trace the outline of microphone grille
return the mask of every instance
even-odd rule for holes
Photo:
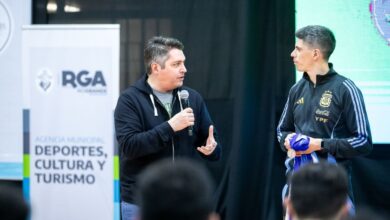
[[[188,99],[189,97],[189,92],[186,90],[181,90],[179,93],[180,99]]]

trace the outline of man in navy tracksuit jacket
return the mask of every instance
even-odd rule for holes
[[[122,218],[124,220],[137,218],[138,208],[135,204],[136,186],[137,175],[154,162],[163,158],[171,158],[173,163],[176,157],[196,158],[200,157],[210,160],[219,160],[221,149],[216,139],[217,137],[209,114],[201,95],[194,90],[183,86],[183,82],[186,71],[184,63],[185,59],[181,42],[172,38],[154,37],[147,43],[144,53],[147,73],[132,86],[123,92],[119,98],[115,111],[115,124],[116,134],[119,145],[121,198]],[[189,105],[186,109],[186,102],[180,94],[187,93]],[[192,131],[192,135],[189,134],[189,127]]]
[[[277,137],[283,151],[288,151],[291,147],[289,141],[296,132],[310,137],[309,148],[305,151],[298,151],[294,153],[298,156],[305,154],[309,154],[320,159],[324,159],[330,162],[342,164],[350,174],[351,170],[349,159],[358,156],[368,154],[372,149],[372,139],[362,93],[351,80],[339,75],[333,68],[332,64],[328,62],[329,57],[332,53],[335,47],[335,39],[333,34],[328,28],[321,26],[306,26],[296,32],[297,41],[295,48],[291,54],[295,65],[298,70],[304,72],[302,79],[293,86],[290,90],[286,104],[277,128]],[[287,174],[293,167],[293,158],[286,158]],[[352,189],[350,184],[349,194],[352,199]],[[285,187],[284,196],[288,193]]]

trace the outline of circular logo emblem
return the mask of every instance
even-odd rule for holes
[[[390,46],[390,0],[371,0],[369,7],[371,15],[371,17],[375,26],[384,39],[385,39],[389,46]]]
[[[2,1],[0,0],[0,52],[2,52],[6,46],[9,41],[11,33],[11,16],[8,10]]]

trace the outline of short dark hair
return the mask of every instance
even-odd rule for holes
[[[296,213],[299,218],[330,218],[336,215],[347,201],[348,193],[348,182],[347,175],[344,169],[334,164],[330,164],[322,161],[321,163],[309,164],[303,166],[291,176],[290,183],[290,199],[293,207]]]
[[[152,62],[156,62],[164,68],[165,66],[165,62],[168,58],[168,54],[170,50],[175,48],[176,49],[182,50],[184,49],[184,45],[178,40],[174,38],[165,37],[161,36],[156,36],[152,38],[147,42],[147,43],[144,50],[144,61],[146,70],[149,75],[151,72],[151,66]]]
[[[143,172],[140,176],[138,184],[139,188],[139,193],[138,198],[141,211],[141,220],[206,220],[212,212],[212,192],[213,185],[210,177],[205,168],[199,164],[187,159],[176,159],[174,163],[170,159],[165,159],[152,165]]]
[[[23,197],[22,190],[13,186],[4,184],[0,184],[0,219],[5,220],[26,220],[28,216],[30,209],[27,203]]]
[[[323,26],[317,25],[310,25],[302,28],[296,31],[295,36],[311,46],[318,46],[321,51],[322,52],[325,59],[328,60],[335,48],[336,44],[336,40],[334,35],[332,31],[328,28]]]

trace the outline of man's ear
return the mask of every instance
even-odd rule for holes
[[[214,212],[209,215],[208,220],[220,220],[220,218],[219,214],[218,214]]]
[[[313,52],[313,58],[316,60],[320,59],[322,56],[322,54],[320,50],[318,49],[314,49]]]
[[[151,65],[151,73],[155,73],[160,71],[161,70],[161,66],[157,63],[153,62]]]
[[[295,216],[296,214],[294,208],[293,209],[292,203],[290,197],[285,197],[284,202],[283,200],[283,205],[285,209],[287,214],[290,216]]]
[[[349,215],[349,211],[352,207],[352,205],[348,202],[346,202],[342,207],[340,211],[340,217],[341,215],[342,219],[348,217]]]

